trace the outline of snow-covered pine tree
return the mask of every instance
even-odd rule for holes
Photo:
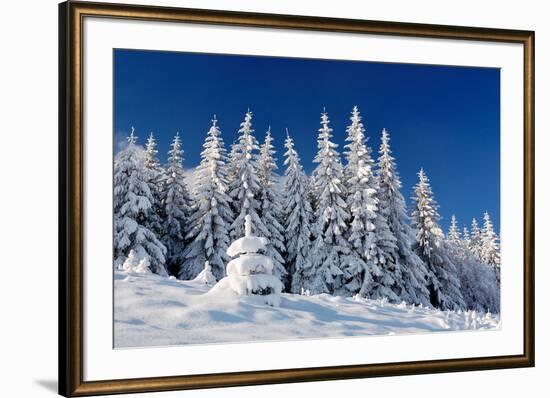
[[[454,214],[451,217],[451,222],[447,236],[447,240],[452,243],[457,244],[461,241],[460,233],[458,227],[456,218]]]
[[[260,147],[260,153],[257,165],[257,171],[260,189],[258,197],[259,201],[259,211],[261,219],[267,231],[266,237],[268,241],[265,254],[272,259],[274,263],[273,274],[283,282],[288,282],[287,277],[288,273],[285,267],[283,255],[285,253],[284,236],[285,231],[282,223],[283,221],[282,198],[279,188],[279,177],[274,173],[277,168],[274,147],[272,143],[273,139],[271,135],[271,127],[269,127],[266,133],[264,141]]]
[[[470,242],[469,246],[470,250],[476,259],[482,260],[482,235],[481,231],[478,226],[476,218],[472,219],[471,229]]]
[[[158,151],[156,148],[157,146],[156,141],[152,132],[151,131],[147,139],[145,150],[145,155],[144,164],[147,169],[152,170],[159,170],[160,164],[157,157]]]
[[[313,215],[308,196],[308,188],[309,180],[302,167],[299,156],[294,147],[294,143],[287,130],[287,137],[284,144],[286,149],[284,165],[286,166],[285,174],[284,195],[283,205],[284,205],[286,260],[287,267],[289,274],[290,289],[291,293],[299,294],[307,283],[305,279],[307,275],[312,273],[310,256],[311,242],[311,223],[313,219]]]
[[[391,288],[395,281],[393,277],[394,268],[390,264],[391,251],[386,252],[377,247],[377,231],[374,230],[378,215],[377,199],[376,195],[377,183],[372,169],[374,163],[370,155],[371,151],[366,144],[365,131],[358,108],[354,106],[350,117],[351,123],[346,129],[347,135],[344,155],[347,161],[344,171],[347,207],[351,217],[346,235],[350,248],[350,252],[343,269],[345,281],[345,286],[349,294],[358,294],[375,298],[386,297],[395,302],[397,298]]]
[[[329,126],[328,114],[324,111],[321,116],[321,126],[318,137],[318,152],[313,161],[318,164],[313,173],[315,184],[315,201],[316,205],[315,218],[315,223],[313,227],[314,242],[311,254],[312,266],[311,273],[307,276],[308,282],[306,287],[312,294],[323,293],[331,293],[339,291],[343,286],[343,269],[346,263],[346,259],[349,254],[349,245],[345,237],[347,223],[350,218],[345,200],[345,192],[343,184],[343,169],[337,149],[338,145],[331,141],[332,135],[332,130]]]
[[[312,214],[315,214],[317,207],[316,201],[315,186],[315,179],[313,175],[313,174],[307,177],[307,198],[310,204],[310,206],[312,210]]]
[[[207,134],[201,154],[201,161],[195,172],[196,181],[194,191],[196,200],[188,223],[191,227],[186,237],[190,241],[184,251],[185,260],[182,267],[181,276],[185,279],[194,279],[204,268],[207,261],[212,273],[218,280],[225,276],[225,265],[229,259],[226,253],[229,243],[229,228],[233,219],[227,182],[226,167],[227,156],[215,114],[211,126]]]
[[[469,250],[471,241],[469,231],[466,225],[463,228],[462,241],[462,245],[467,248],[468,248]]]
[[[212,293],[227,291],[232,291],[242,296],[246,296],[253,295],[258,296],[267,304],[273,306],[279,306],[281,301],[280,294],[284,287],[280,279],[272,274],[273,268],[273,260],[264,254],[268,240],[267,238],[255,236],[252,233],[253,228],[251,215],[245,215],[244,236],[232,242],[228,248],[227,254],[233,258],[227,265],[227,276],[218,282],[212,289]]]
[[[114,169],[114,258],[116,267],[122,265],[132,250],[137,262],[147,257],[151,271],[160,275],[166,276],[165,263],[166,249],[157,236],[148,226],[148,220],[154,213],[153,205],[154,199],[149,187],[147,173],[145,169],[145,150],[138,145],[133,126],[128,141],[128,145],[115,156]]]
[[[232,142],[230,152],[229,154],[225,169],[226,169],[227,180],[228,182],[228,187],[233,186],[237,177],[237,160],[239,157],[239,153],[240,147],[237,142]]]
[[[444,235],[438,224],[440,217],[437,211],[438,206],[433,197],[433,193],[427,177],[422,168],[418,174],[419,180],[415,186],[413,199],[415,203],[414,210],[412,214],[412,226],[416,232],[416,240],[415,249],[417,253],[426,264],[428,269],[427,282],[430,295],[430,301],[432,305],[441,309],[456,310],[466,308],[460,289],[460,283],[457,270],[448,251],[447,245],[444,239]]]
[[[257,162],[259,146],[257,141],[253,134],[252,123],[252,112],[248,110],[243,121],[240,125],[238,141],[233,145],[230,161],[230,168],[232,169],[233,177],[229,187],[230,196],[232,200],[232,206],[234,219],[230,227],[230,236],[233,240],[237,239],[243,235],[244,231],[245,218],[248,213],[251,217],[254,228],[254,233],[259,236],[266,237],[269,233],[259,216],[260,204],[258,200],[260,189],[260,184],[257,172]]]
[[[497,314],[500,310],[500,295],[499,288],[496,276],[491,267],[482,263],[472,255],[469,249],[462,241],[449,241],[448,239],[447,244],[448,251],[457,269],[457,274],[460,281],[461,292],[467,309],[484,312],[489,311]]]
[[[412,248],[415,241],[414,232],[409,224],[405,200],[401,192],[402,185],[395,160],[392,154],[389,132],[383,128],[376,175],[378,182],[378,188],[379,214],[385,217],[390,231],[396,239],[397,255],[395,261],[399,264],[401,279],[396,281],[397,293],[400,299],[410,303],[429,305],[429,293],[427,289],[425,280],[427,273],[426,265]]]
[[[171,147],[168,153],[168,162],[165,169],[165,181],[163,185],[164,211],[164,219],[162,240],[167,249],[167,267],[171,275],[181,276],[181,266],[184,260],[183,253],[185,242],[184,240],[186,233],[185,229],[191,208],[191,199],[186,185],[183,164],[183,151],[180,139],[179,132],[177,132],[172,142]]]
[[[399,288],[402,272],[400,265],[396,260],[397,256],[397,242],[395,237],[391,232],[385,215],[378,211],[375,221],[376,244],[371,251],[371,256],[377,260],[379,268],[382,270],[382,275],[375,277],[375,283],[371,295],[372,298],[385,298],[392,302],[398,302],[402,301],[396,292]]]
[[[481,255],[482,261],[488,265],[493,268],[498,280],[500,280],[500,249],[497,236],[494,230],[493,224],[488,213],[489,212],[485,212],[483,217],[484,221],[481,242],[482,242]]]
[[[458,272],[458,277],[460,281],[461,291],[467,309],[478,311],[498,313],[500,310],[500,297],[497,279],[495,274],[491,268],[484,264],[471,253],[469,246],[469,233],[467,228],[464,228],[463,239],[458,234],[458,229],[456,226],[456,218],[452,217],[450,230],[447,236],[447,247]]]
[[[162,224],[164,209],[162,194],[163,190],[162,185],[164,183],[165,175],[164,171],[159,162],[157,155],[158,151],[156,141],[152,132],[151,132],[147,140],[145,154],[144,166],[147,173],[147,181],[154,200],[152,204],[153,208],[153,212],[148,219],[148,227],[158,235],[156,236],[161,236],[162,232]]]

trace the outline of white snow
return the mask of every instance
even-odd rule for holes
[[[212,274],[212,269],[208,261],[206,261],[204,265],[204,269],[200,272],[194,280],[195,282],[210,286],[216,284],[216,277]]]
[[[231,243],[231,244],[227,250],[227,254],[231,257],[237,256],[239,254],[250,253],[254,253],[262,249],[267,245],[268,241],[265,237],[245,236],[241,238]]]
[[[206,294],[209,298],[230,297],[234,297],[238,299],[239,296],[255,297],[254,302],[261,304],[266,304],[272,306],[279,306],[281,302],[280,293],[283,289],[283,285],[277,277],[267,274],[254,274],[243,277],[234,274],[230,274],[218,283]],[[250,293],[261,291],[269,291],[270,289],[273,293],[261,295]]]
[[[336,297],[325,294],[306,296],[308,295],[281,294],[280,307],[264,305],[266,296],[255,295],[241,296],[229,289],[222,289],[219,283],[212,288],[200,282],[175,280],[152,274],[127,273],[115,271],[115,348],[132,347],[201,344],[336,337],[424,333],[446,331],[499,329],[500,325],[500,316],[470,311],[441,311],[402,303],[397,305],[377,300],[348,297]]]
[[[122,271],[128,273],[139,273],[143,274],[151,272],[149,259],[147,255],[139,255],[134,252],[134,250],[131,250],[127,258],[124,262],[121,267]]]
[[[227,265],[227,274],[230,275],[242,276],[261,273],[272,274],[273,266],[273,260],[265,256],[257,254],[247,254],[232,260]]]

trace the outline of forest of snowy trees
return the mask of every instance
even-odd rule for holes
[[[395,159],[392,155],[389,132],[383,129],[377,158],[369,146],[359,110],[354,106],[346,132],[346,141],[341,154],[333,138],[328,112],[322,111],[318,133],[314,172],[309,176],[305,172],[293,140],[287,131],[284,147],[284,170],[279,173],[271,129],[267,129],[260,144],[255,136],[252,124],[253,114],[247,111],[238,131],[239,137],[227,153],[215,115],[204,141],[200,163],[194,172],[194,185],[189,187],[185,177],[183,149],[179,133],[173,138],[166,165],[160,165],[155,138],[151,133],[143,146],[139,145],[133,127],[126,146],[116,154],[114,168],[114,265],[122,269],[142,267],[162,276],[193,279],[207,268],[218,281],[226,275],[227,250],[231,242],[243,236],[246,215],[252,222],[254,235],[267,238],[264,254],[273,260],[273,275],[280,279],[286,292],[297,294],[328,294],[388,300],[393,303],[404,302],[443,309],[500,312],[500,254],[499,239],[488,213],[484,214],[481,226],[474,217],[470,227],[460,228],[454,215],[448,233],[444,234],[439,224],[438,205],[425,171],[421,169],[413,193],[411,207],[407,208]]]

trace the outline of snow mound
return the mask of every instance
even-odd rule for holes
[[[142,274],[151,273],[149,257],[146,255],[140,256],[135,253],[134,250],[131,250],[127,258],[122,265],[121,268],[124,272],[129,273],[133,272],[134,273],[140,273]]]
[[[212,285],[216,284],[216,279],[212,272],[212,269],[208,261],[206,261],[205,264],[204,268],[197,276],[193,281],[196,282],[206,285]]]
[[[262,274],[257,274],[253,275],[249,275],[245,278],[241,278],[235,275],[229,275],[218,282],[207,294],[210,296],[227,297],[227,290],[231,291],[237,296],[243,296],[258,295],[257,300],[271,306],[277,307],[280,306],[281,300],[280,293],[283,289],[283,285],[278,278],[272,275]]]

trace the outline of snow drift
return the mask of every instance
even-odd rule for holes
[[[404,304],[389,304],[383,300],[372,300],[348,297],[337,297],[324,294],[309,296],[282,293],[280,307],[271,307],[265,304],[261,295],[240,296],[229,289],[211,288],[200,281],[185,281],[161,277],[154,274],[127,273],[115,271],[115,316],[114,331],[116,348],[196,344],[201,344],[337,337],[421,333],[468,330],[494,330],[500,328],[500,316],[472,311],[464,312],[443,311]]]

